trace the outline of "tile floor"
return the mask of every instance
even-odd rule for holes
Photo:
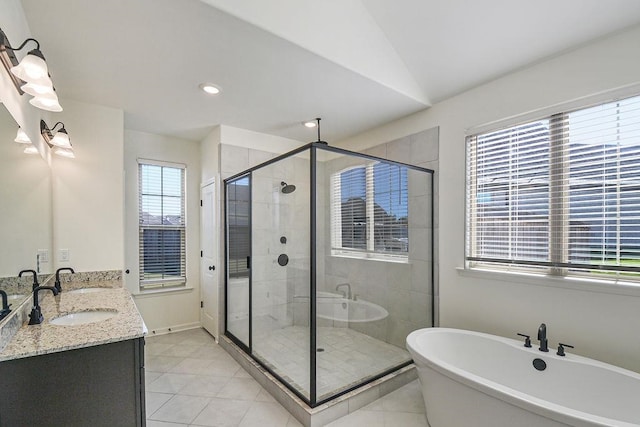
[[[318,327],[318,348],[323,350],[317,353],[317,392],[320,400],[334,393],[351,387],[367,377],[382,373],[411,359],[408,351],[386,343],[349,328]],[[309,386],[309,327],[289,326],[254,335],[254,352],[271,366],[274,371],[308,397]]]
[[[281,427],[298,426],[302,425],[276,401],[217,344],[210,335],[201,328],[187,331],[148,337],[145,350],[146,364],[146,405],[148,427],[206,426],[240,426]],[[331,427],[356,426],[377,427],[402,427],[427,426],[423,402],[417,380],[330,424]]]

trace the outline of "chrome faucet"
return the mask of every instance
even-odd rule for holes
[[[346,286],[347,287],[347,291],[342,291],[344,298],[351,299],[352,299],[351,287],[349,283],[341,283],[343,284],[338,284],[336,287],[336,291],[339,291],[339,288]]]
[[[538,340],[540,341],[540,345],[539,350],[543,352],[548,352],[548,341],[546,335],[546,326],[543,322],[539,327],[538,332]]]

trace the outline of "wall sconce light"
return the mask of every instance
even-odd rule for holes
[[[26,154],[37,154],[39,153],[37,148],[33,145],[31,144],[29,144],[25,147],[24,152]]]
[[[42,119],[40,125],[41,134],[46,142],[55,154],[69,158],[75,158],[72,146],[67,132],[62,122],[58,122],[50,129]],[[58,131],[54,133],[58,125],[61,125]]]
[[[32,38],[26,39],[18,48],[12,48],[4,32],[0,28],[0,61],[8,72],[20,95],[27,93],[34,97],[28,102],[38,108],[49,111],[56,112],[62,111],[59,101],[49,74],[47,65],[38,41]],[[36,48],[32,50],[19,62],[13,52],[23,49],[28,42],[32,41],[36,43]]]
[[[16,137],[13,141],[24,144],[31,144],[31,140],[30,139],[22,129],[20,126],[17,131]]]
[[[14,141],[18,143],[23,144],[25,148],[23,152],[26,154],[38,154],[39,152],[37,148],[33,144],[28,136],[21,127],[19,127]]]

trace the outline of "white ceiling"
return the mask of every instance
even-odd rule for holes
[[[215,125],[222,124],[303,141],[315,140],[315,131],[300,126],[302,121],[322,116],[322,137],[331,143],[425,108],[434,103],[505,74],[628,27],[640,24],[640,0],[539,0],[533,1],[495,0],[247,0],[21,0],[33,36],[39,40],[64,107],[64,98],[124,109],[126,128],[200,141]],[[197,88],[205,80],[221,86],[224,92],[216,97],[207,96]]]

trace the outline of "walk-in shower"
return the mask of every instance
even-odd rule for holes
[[[225,306],[226,318],[225,334],[306,403],[313,407],[411,363],[410,355],[405,349],[405,337],[413,330],[433,325],[433,170],[338,149],[321,143],[311,143],[225,180],[226,268]]]

